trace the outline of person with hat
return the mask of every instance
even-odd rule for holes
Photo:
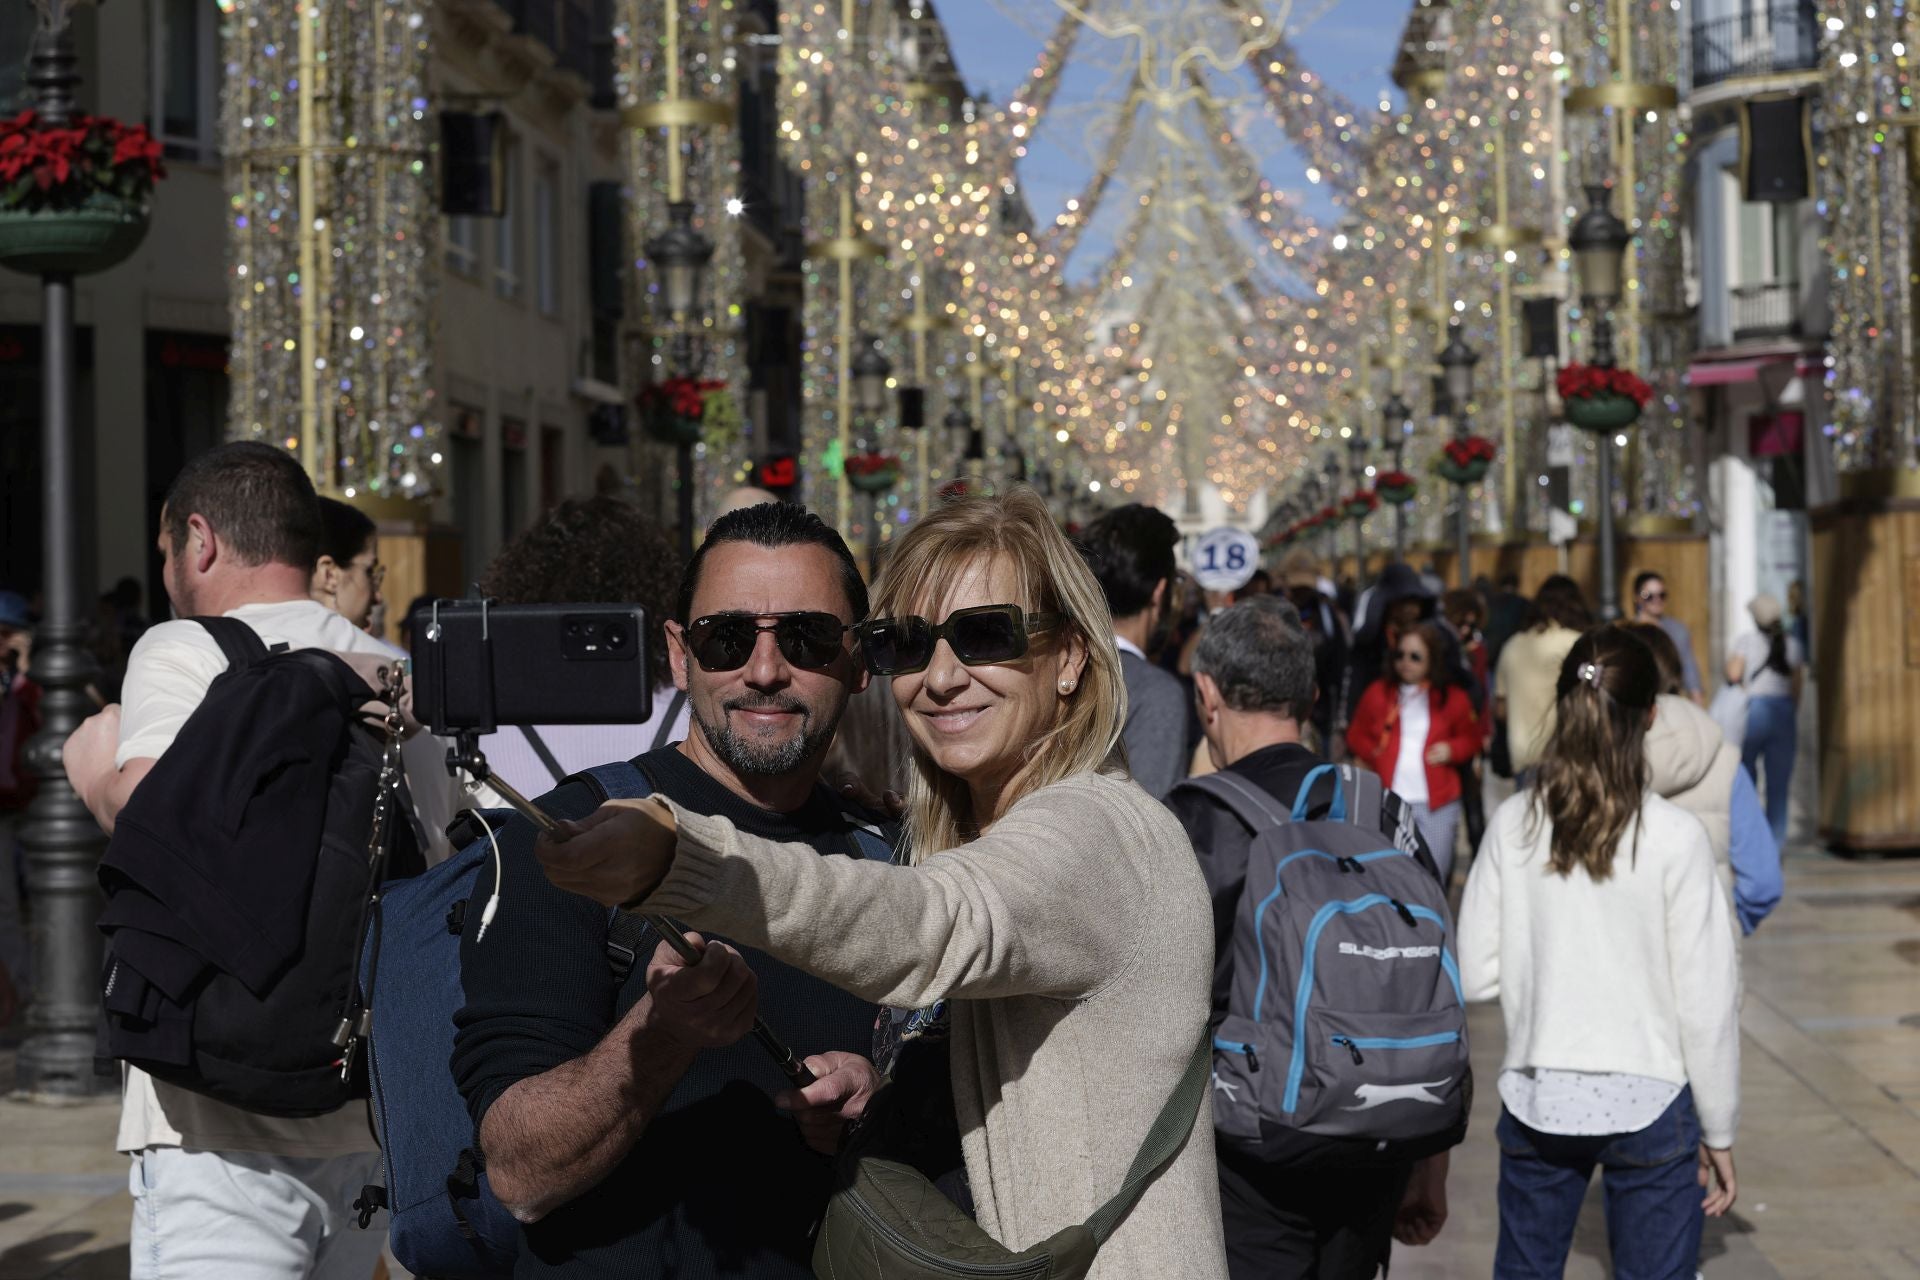
[[[1304,547],[1290,551],[1280,565],[1280,578],[1287,598],[1294,604],[1302,623],[1313,642],[1317,694],[1309,719],[1321,748],[1331,755],[1344,737],[1345,717],[1339,713],[1340,693],[1350,653],[1351,637],[1348,621],[1332,598],[1331,584],[1324,582],[1316,556]]]
[[[1783,606],[1777,597],[1763,592],[1747,605],[1756,629],[1738,636],[1730,646],[1725,668],[1726,682],[1743,689],[1748,697],[1747,723],[1741,758],[1749,775],[1759,782],[1758,764],[1764,767],[1765,810],[1777,845],[1785,846],[1791,780],[1797,748],[1797,705],[1803,688],[1806,656],[1800,641],[1786,632]]]
[[[17,1008],[16,983],[24,988],[28,955],[20,905],[23,866],[13,831],[34,793],[36,781],[24,762],[26,745],[40,727],[41,689],[28,675],[35,622],[27,599],[19,593],[0,589],[0,1028],[8,1024]]]

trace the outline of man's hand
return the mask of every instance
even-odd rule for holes
[[[84,721],[67,739],[62,750],[62,762],[69,781],[83,803],[106,830],[112,831],[111,817],[103,815],[101,804],[118,774],[115,758],[121,734],[121,707],[118,703],[109,705]]]
[[[793,1114],[806,1143],[821,1154],[835,1155],[847,1124],[859,1118],[880,1084],[880,1076],[869,1060],[857,1054],[835,1051],[806,1058],[805,1065],[817,1079],[803,1089],[783,1091],[773,1099],[776,1106]]]
[[[1393,1234],[1396,1241],[1409,1246],[1424,1246],[1436,1239],[1449,1215],[1445,1184],[1450,1162],[1450,1153],[1442,1152],[1415,1163],[1396,1218]]]
[[[646,1021],[647,1031],[667,1038],[687,1051],[729,1046],[750,1032],[757,1009],[757,978],[740,954],[724,943],[705,941],[699,934],[689,933],[685,937],[701,955],[698,964],[689,964],[668,943],[659,942],[647,969],[647,984],[651,1005]]]

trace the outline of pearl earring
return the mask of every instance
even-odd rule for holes
[[[1071,679],[1062,679],[1059,683],[1059,689],[1062,694],[1069,694],[1073,692],[1076,686],[1076,682]]]

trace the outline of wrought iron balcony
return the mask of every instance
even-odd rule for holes
[[[1796,337],[1801,336],[1802,326],[1799,314],[1801,287],[1795,282],[1768,282],[1733,287],[1729,290],[1730,300],[1729,316],[1732,340],[1736,343],[1761,339]]]
[[[1815,70],[1819,67],[1820,27],[1814,0],[1742,0],[1739,13],[1710,17],[1692,25],[1692,79],[1695,90],[1736,79]]]

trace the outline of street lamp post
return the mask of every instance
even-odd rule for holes
[[[856,353],[850,363],[849,372],[853,382],[854,406],[864,426],[863,438],[868,449],[877,452],[879,447],[878,424],[887,407],[889,382],[894,367],[883,351],[879,338],[869,333],[862,333],[858,340]],[[874,496],[873,522],[869,535],[869,560],[873,573],[877,575],[885,508],[885,493],[875,491]]]
[[[661,301],[672,333],[670,361],[676,376],[697,376],[699,363],[692,326],[699,320],[705,295],[705,272],[716,250],[712,241],[693,226],[694,204],[683,199],[669,203],[669,227],[649,240],[644,249],[661,278]],[[683,440],[678,446],[678,517],[682,555],[691,556],[694,536],[694,443]]]
[[[973,428],[973,418],[966,408],[955,402],[942,418],[942,425],[946,433],[945,452],[951,460],[952,473],[951,480],[960,480],[965,474],[965,463],[970,456],[969,449]]]
[[[1363,430],[1354,425],[1350,430],[1347,443],[1350,459],[1350,469],[1356,495],[1364,486],[1364,474],[1369,447],[1369,443]],[[1365,551],[1364,518],[1353,520],[1355,536],[1355,583],[1365,584]]]
[[[1340,486],[1342,466],[1337,454],[1330,453],[1323,467],[1323,491],[1327,496],[1325,505],[1335,510],[1334,519],[1328,522],[1326,556],[1330,573],[1338,583],[1339,553],[1338,525],[1342,516]]]
[[[1437,357],[1452,413],[1455,440],[1466,439],[1471,433],[1471,402],[1473,394],[1474,368],[1481,356],[1465,344],[1462,323],[1456,318],[1450,322],[1448,342]],[[1463,588],[1471,586],[1471,521],[1468,483],[1457,484],[1456,538],[1457,572],[1458,584]]]
[[[100,945],[95,927],[100,905],[94,871],[107,841],[67,780],[61,758],[64,742],[93,708],[85,692],[95,666],[85,646],[79,593],[74,438],[74,274],[66,270],[43,275],[42,430],[44,505],[44,618],[33,649],[32,676],[43,689],[41,731],[28,743],[27,764],[40,783],[19,830],[35,912],[33,998],[26,1016],[27,1038],[17,1054],[14,1087],[22,1096],[71,1100],[97,1094],[108,1086],[92,1070]],[[43,126],[66,128],[75,112],[73,90],[79,80],[71,28],[63,19],[55,30],[36,33],[27,74]]]
[[[1616,361],[1611,311],[1620,299],[1624,251],[1632,239],[1630,229],[1610,208],[1611,191],[1603,184],[1589,184],[1584,187],[1589,206],[1572,225],[1568,240],[1575,262],[1575,272],[1584,305],[1594,318],[1594,366],[1611,369]],[[1598,438],[1600,617],[1605,622],[1617,621],[1621,615],[1615,541],[1613,483],[1615,441],[1609,429]]]
[[[1383,409],[1383,442],[1390,451],[1393,471],[1399,472],[1403,470],[1406,439],[1411,430],[1413,412],[1397,389],[1392,391]],[[1405,503],[1394,503],[1394,549],[1396,561],[1405,561]]]

